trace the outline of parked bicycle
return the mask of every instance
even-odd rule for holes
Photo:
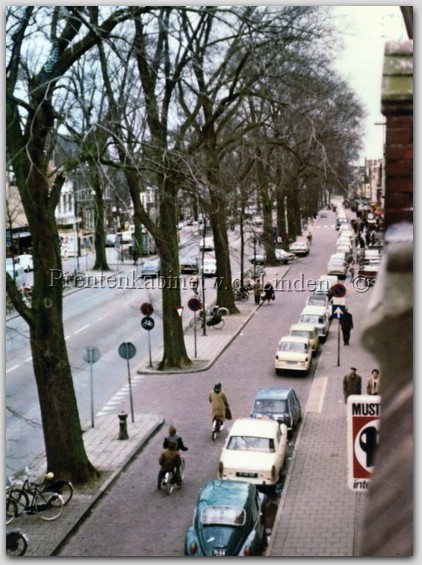
[[[214,305],[211,309],[209,308],[205,308],[205,321],[207,326],[211,326],[215,329],[222,329],[225,324],[225,319],[229,314],[229,310],[225,307],[219,307],[218,305]],[[204,311],[200,309],[199,315],[196,319],[196,324],[202,328],[204,327]]]
[[[27,476],[22,485],[18,485],[13,479],[6,491],[6,509],[13,506],[12,500],[16,505],[16,514],[17,516],[24,512],[28,515],[38,515],[41,519],[49,521],[57,519],[61,514],[65,505],[64,498],[68,504],[73,495],[73,485],[67,481],[53,481],[54,474],[50,472],[42,475],[39,482],[30,481],[27,468]],[[63,493],[63,497],[60,493],[61,489]]]
[[[236,301],[244,302],[248,301],[249,297],[249,286],[245,286],[241,288],[235,288],[233,289],[235,302]]]

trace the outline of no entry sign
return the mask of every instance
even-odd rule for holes
[[[373,396],[369,395],[350,395],[347,400],[348,454],[348,486],[351,490],[361,492],[367,490],[373,473],[374,467],[375,452],[378,441],[380,422],[381,397],[377,395]]]

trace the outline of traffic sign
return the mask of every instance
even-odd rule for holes
[[[380,425],[381,399],[380,395],[350,395],[347,400],[347,430],[348,452],[348,486],[351,490],[361,492],[367,490],[373,473],[375,452],[378,441]]]
[[[188,302],[188,306],[190,310],[194,312],[198,311],[202,309],[202,304],[200,300],[200,299],[193,297],[195,298],[191,298]]]
[[[147,316],[151,316],[154,312],[154,309],[151,303],[144,303],[140,306],[140,310],[143,315],[149,317]]]
[[[345,296],[347,291],[346,292],[346,288],[343,284],[339,283],[335,283],[330,289],[333,297],[340,298]]]
[[[344,305],[332,305],[332,317],[337,317],[335,318],[341,319],[344,315],[346,310],[346,306]]]
[[[88,346],[84,348],[83,359],[88,363],[95,363],[99,360],[100,356],[100,352],[98,348],[94,346]]]
[[[118,352],[120,356],[121,357],[128,360],[133,358],[136,354],[136,348],[134,344],[130,342],[123,342],[119,347]]]
[[[149,331],[153,329],[155,324],[154,320],[150,316],[146,316],[141,320],[141,324],[144,329]]]

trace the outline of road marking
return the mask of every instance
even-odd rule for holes
[[[24,360],[24,362],[28,362],[32,360],[32,356],[29,356],[28,358]]]
[[[321,377],[313,380],[310,391],[306,406],[306,412],[321,413],[325,395],[328,379],[327,377]]]
[[[110,315],[108,314],[106,314],[97,319],[97,321],[100,321],[104,319]]]
[[[8,373],[18,368],[19,368],[20,365],[15,365],[6,370],[6,373]]]
[[[86,324],[86,325],[80,328],[74,332],[74,336],[75,335],[83,331],[89,327],[90,325],[91,324]]]
[[[71,339],[69,338],[72,336],[67,335],[69,336],[65,336],[65,340]]]

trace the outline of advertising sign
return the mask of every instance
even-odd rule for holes
[[[350,395],[347,400],[347,426],[348,448],[348,487],[354,491],[364,492],[368,489],[372,476],[374,468],[375,451],[378,443],[380,422],[381,397],[378,395]]]

